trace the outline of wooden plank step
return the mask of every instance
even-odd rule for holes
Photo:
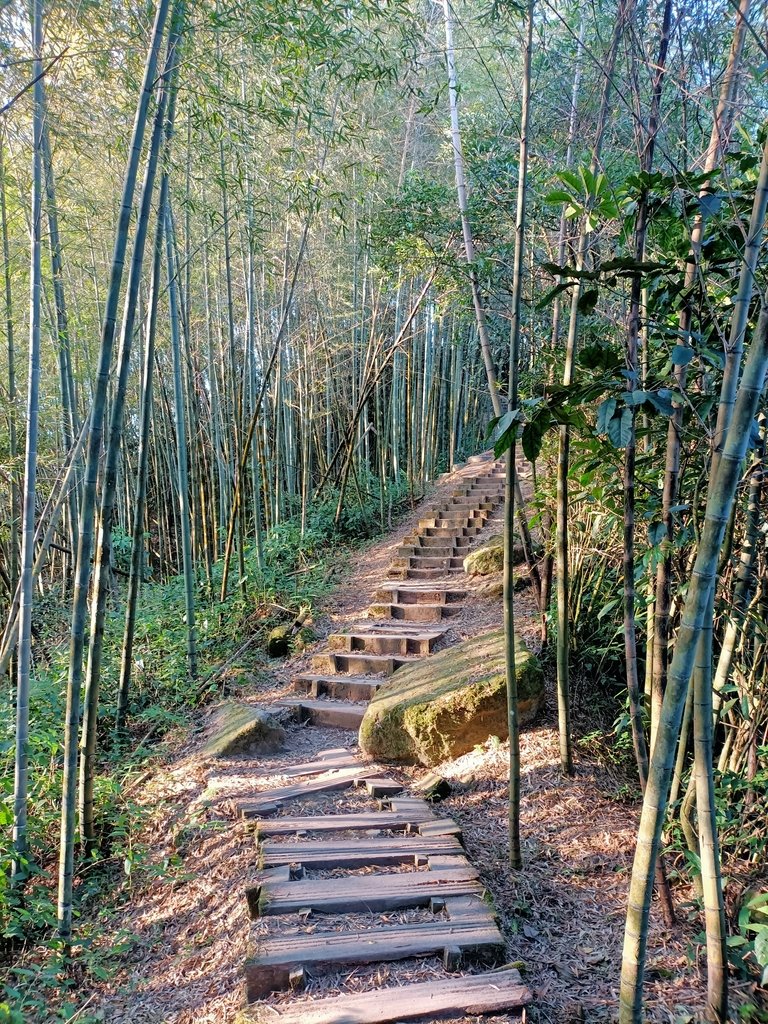
[[[241,817],[247,818],[257,816],[262,805],[279,805],[291,800],[314,794],[351,788],[357,779],[375,778],[380,770],[375,766],[365,766],[358,763],[356,766],[326,773],[308,781],[264,791],[251,799],[239,802],[237,806]]]
[[[442,634],[438,630],[427,633],[421,632],[415,629],[386,632],[369,628],[343,633],[331,634],[328,638],[328,643],[331,650],[347,653],[362,652],[388,656],[409,655],[426,655],[431,651]]]
[[[393,780],[385,778],[367,778],[363,780],[360,780],[365,787],[369,795],[375,798],[388,797],[403,791],[403,785]]]
[[[345,703],[341,701],[305,699],[285,699],[280,701],[278,705],[294,710],[301,720],[313,725],[344,729],[358,729],[365,712],[365,705]]]
[[[523,983],[519,972],[512,967],[489,973],[445,978],[435,982],[419,982],[362,993],[347,994],[271,1008],[270,1020],[278,1024],[391,1024],[424,1018],[432,1020],[458,1018],[520,1009],[532,1001],[533,995]]]
[[[354,831],[405,830],[409,827],[418,833],[423,826],[437,820],[431,808],[427,807],[425,811],[409,809],[402,811],[378,811],[333,815],[302,816],[259,819],[257,827],[260,836],[293,835],[297,833],[315,832],[326,833],[345,831]],[[455,832],[445,830],[429,833],[433,835],[446,835],[455,834],[460,831],[456,826]]]
[[[380,801],[380,805],[383,810],[388,810],[398,812],[418,813],[428,820],[435,817],[434,812],[430,815],[427,813],[432,809],[432,805],[421,797],[399,796],[387,796]]]
[[[331,973],[341,966],[389,961],[440,954],[447,948],[455,947],[465,955],[483,953],[498,956],[504,950],[504,941],[497,927],[491,926],[484,919],[477,922],[433,922],[409,926],[385,927],[359,932],[331,932],[294,936],[276,935],[262,938],[253,956],[245,965],[247,997],[251,1003],[267,992],[287,988],[291,971],[301,967],[313,974]]]
[[[476,870],[468,866],[441,871],[430,870],[405,873],[340,877],[259,884],[246,890],[250,911],[265,916],[295,913],[306,907],[318,913],[356,913],[378,912],[429,905],[433,898],[466,895],[483,891]]]
[[[369,701],[375,694],[381,684],[378,680],[364,676],[357,677],[349,676],[340,676],[307,673],[295,676],[292,682],[295,690],[306,692],[313,698],[324,696],[338,700],[361,701]]]
[[[392,675],[395,670],[407,664],[412,664],[417,661],[418,657],[397,655],[387,656],[368,654],[362,652],[346,653],[329,651],[325,653],[314,655],[312,659],[312,665],[314,670],[321,674],[337,673],[355,675]]]
[[[376,599],[382,603],[409,604],[450,604],[462,602],[468,593],[465,589],[442,587],[414,586],[401,586],[397,584],[383,584],[376,593]]]
[[[330,771],[356,767],[364,767],[362,762],[353,754],[346,750],[334,753],[332,757],[323,757],[322,752],[318,756],[318,760],[267,770],[257,773],[256,777],[263,777],[280,776],[288,778],[294,778],[322,774]]]
[[[457,615],[463,610],[463,605],[454,603],[448,604],[408,604],[393,604],[389,605],[391,617],[396,620],[427,622],[438,621]]]
[[[461,835],[461,829],[453,819],[446,818],[420,823],[418,827],[419,834],[423,836],[454,835]]]
[[[264,868],[296,863],[315,868],[356,867],[370,865],[393,865],[412,862],[416,856],[440,855],[462,855],[461,843],[453,836],[423,838],[402,836],[393,838],[340,840],[311,840],[303,842],[277,842],[266,840],[261,845],[261,860]]]

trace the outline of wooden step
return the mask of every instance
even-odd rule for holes
[[[393,780],[384,777],[368,778],[362,780],[362,785],[371,797],[376,798],[388,798],[396,794],[401,793],[404,788],[402,784]]]
[[[295,936],[270,936],[257,942],[255,954],[245,965],[247,999],[252,1002],[268,992],[288,988],[291,971],[302,968],[314,975],[333,972],[345,965],[372,963],[443,954],[444,949],[458,949],[463,955],[482,954],[497,957],[503,952],[504,942],[498,928],[483,918],[475,922],[430,922],[418,925],[376,928],[361,932],[324,932]]]
[[[465,527],[459,530],[455,531],[446,527],[433,526],[429,527],[425,530],[426,535],[431,536],[445,535],[447,530],[452,535],[460,535],[466,538],[474,538],[481,530],[477,527]]]
[[[298,777],[316,775],[344,768],[364,767],[363,762],[349,751],[342,747],[333,751],[319,752],[317,760],[293,765],[269,769],[258,773],[257,777],[273,776]]]
[[[513,968],[504,968],[497,971],[460,977],[448,977],[432,982],[421,982],[376,989],[370,992],[346,994],[270,1008],[270,1020],[277,1024],[392,1024],[421,1018],[446,1020],[521,1009],[532,1001],[533,994],[522,982],[519,972]]]
[[[457,553],[456,545],[452,543],[441,543],[437,545],[429,546],[414,545],[396,548],[396,558],[401,558],[408,559],[414,556],[443,558],[452,556]]]
[[[328,674],[337,673],[355,675],[378,675],[391,676],[396,669],[419,660],[417,657],[400,655],[390,656],[367,654],[363,652],[347,653],[331,651],[312,656],[312,667],[318,674]]]
[[[263,812],[263,806],[279,806],[289,801],[318,793],[329,792],[351,788],[357,779],[376,778],[381,770],[375,766],[366,766],[359,764],[355,766],[327,772],[305,781],[260,792],[251,799],[238,802],[237,806],[240,816],[244,818],[256,817]]]
[[[286,817],[273,818],[269,817],[257,818],[257,829],[259,836],[286,836],[309,832],[328,833],[348,831],[410,831],[421,834],[422,829],[428,828],[431,836],[460,834],[460,829],[447,819],[438,819],[433,810],[424,803],[425,810],[407,809],[401,810],[360,812],[348,814]]]
[[[427,604],[391,604],[387,605],[371,605],[367,613],[373,617],[384,618],[390,617],[394,620],[413,622],[437,622],[457,614],[463,609],[463,605]]]
[[[312,697],[327,697],[338,700],[357,701],[366,702],[372,699],[381,684],[373,678],[364,676],[358,677],[309,674],[303,674],[295,677],[292,682],[294,689],[308,694]]]
[[[434,548],[468,549],[471,544],[471,538],[465,536],[461,534],[456,534],[445,538],[439,537],[433,537],[425,535],[420,535],[419,540],[418,547],[425,553],[431,552]]]
[[[280,706],[293,710],[300,720],[311,725],[343,729],[358,729],[365,712],[365,705],[347,703],[339,701],[305,698],[280,700]]]
[[[462,863],[448,869],[415,871],[411,873],[377,874],[328,878],[270,882],[247,889],[248,905],[253,915],[266,916],[295,913],[306,907],[315,912],[340,914],[378,912],[428,906],[433,898],[459,896],[482,892],[477,870],[470,866],[464,857],[453,859]]]
[[[430,653],[445,630],[421,631],[416,629],[393,632],[383,629],[370,628],[341,633],[331,634],[328,638],[329,648],[346,653],[362,652],[383,655],[413,655],[424,656]]]
[[[408,568],[405,572],[405,579],[422,580],[438,579],[447,574],[447,570],[439,568]]]
[[[471,514],[471,512],[484,512],[489,513],[493,511],[495,507],[495,503],[477,496],[470,496],[465,498],[455,497],[445,507],[445,511],[449,512],[471,510],[466,514]]]
[[[394,865],[414,862],[416,857],[432,854],[459,855],[463,852],[459,840],[453,836],[420,837],[404,835],[396,838],[308,841],[295,843],[267,841],[262,843],[260,853],[262,867],[268,868],[289,864],[298,864],[319,869],[328,868],[351,868],[372,865]]]
[[[412,555],[409,560],[409,568],[447,568],[450,562],[451,556],[439,557],[440,556]]]
[[[450,604],[462,602],[467,594],[466,590],[457,588],[451,589],[444,587],[405,587],[389,584],[381,587],[376,593],[376,599],[384,603],[415,604]]]

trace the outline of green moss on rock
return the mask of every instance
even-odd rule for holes
[[[267,642],[267,654],[271,657],[281,657],[287,655],[289,652],[293,628],[292,624],[278,626],[271,630]]]
[[[506,682],[503,630],[494,630],[397,671],[372,699],[361,724],[359,740],[362,749],[371,756],[429,765],[459,756],[493,735],[507,737]],[[536,715],[544,693],[544,679],[539,660],[518,640],[516,658],[520,719],[522,725],[530,723]]]
[[[266,712],[255,707],[230,702],[224,704],[214,712],[208,738],[203,749],[203,754],[210,757],[246,753],[260,754],[275,753],[281,749],[285,740],[285,731],[278,721]]]
[[[485,545],[471,552],[464,560],[463,566],[466,573],[471,576],[488,576],[503,571],[504,544],[503,535],[499,534],[490,538]],[[525,562],[525,551],[516,534],[513,546],[513,565],[517,566]],[[543,553],[540,544],[533,543],[533,553],[537,558]]]

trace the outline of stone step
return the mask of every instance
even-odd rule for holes
[[[332,651],[312,656],[312,668],[318,674],[381,675],[388,676],[404,665],[411,664],[418,660],[418,657],[398,655],[391,656],[368,654],[363,652],[345,653]]]
[[[466,597],[467,591],[463,589],[449,589],[445,587],[428,588],[416,587],[400,587],[393,585],[388,585],[380,588],[376,593],[376,598],[379,602],[386,603],[413,604],[444,604],[459,603]]]
[[[413,655],[424,656],[430,653],[442,634],[442,631],[426,633],[418,632],[399,632],[395,633],[366,631],[331,634],[328,638],[328,643],[331,650],[347,653],[363,652],[380,655]]]
[[[365,705],[345,703],[341,701],[302,699],[287,699],[280,701],[280,706],[291,709],[301,721],[312,725],[330,728],[351,729],[358,730],[366,709]]]
[[[367,701],[371,700],[380,686],[379,682],[369,677],[360,677],[308,674],[297,675],[293,680],[293,689],[305,693],[314,698],[321,697],[327,697],[338,700],[357,701]]]

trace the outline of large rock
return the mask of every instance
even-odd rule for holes
[[[271,657],[281,657],[285,656],[289,653],[293,631],[293,623],[288,623],[273,628],[269,634],[267,641],[267,654]]]
[[[494,735],[503,739],[508,735],[507,720],[504,630],[494,630],[398,670],[373,698],[361,723],[359,741],[363,750],[374,757],[431,765],[459,756]],[[536,715],[544,694],[543,674],[538,658],[519,640],[516,655],[520,723],[529,724]]]
[[[229,702],[222,705],[214,712],[208,738],[203,749],[203,755],[212,757],[246,753],[255,754],[275,753],[281,749],[285,740],[285,731],[278,721],[266,712],[252,706]]]
[[[503,570],[504,548],[503,535],[497,535],[490,538],[486,544],[467,555],[463,562],[464,572],[471,576],[488,576]],[[525,554],[521,543],[516,538],[513,547],[513,565],[520,565],[525,559]]]

